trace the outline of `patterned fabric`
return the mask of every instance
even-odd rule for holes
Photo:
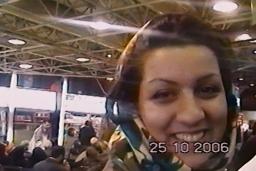
[[[111,160],[114,170],[123,171],[129,170],[130,171],[168,171],[191,171],[193,170],[186,165],[176,156],[172,154],[155,154],[151,154],[149,148],[150,136],[147,132],[143,124],[139,118],[135,118],[133,122],[123,123],[120,126],[112,136],[116,140],[111,140],[114,149],[111,155]],[[220,171],[225,171],[226,167],[231,161],[233,157],[235,151],[236,139],[236,129],[234,124],[234,128],[230,137],[229,146],[229,152],[225,154],[219,154],[212,157],[207,164],[209,170]]]

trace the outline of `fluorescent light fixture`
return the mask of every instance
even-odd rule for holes
[[[107,78],[106,79],[106,80],[111,81],[114,79],[110,77],[109,77]]]
[[[23,69],[28,69],[32,68],[32,65],[30,64],[20,64],[19,67]]]
[[[235,41],[243,41],[248,40],[253,38],[248,34],[242,34],[238,36],[235,38]]]
[[[251,87],[256,86],[254,85],[256,84],[253,83],[249,84]]]
[[[237,80],[242,81],[245,79],[241,77]]]
[[[238,6],[235,2],[229,1],[218,1],[214,4],[213,8],[216,12],[217,11],[225,13],[229,13],[237,9],[238,7]]]
[[[108,54],[107,57],[110,58],[113,56],[110,54]]]
[[[126,32],[133,33],[137,33],[140,28],[134,27],[125,26],[119,25],[110,24],[102,21],[98,21],[96,22],[80,20],[68,19],[58,18],[52,17],[50,20],[50,21],[55,22],[62,22],[60,23],[71,25],[72,27],[76,26],[77,27],[88,27],[92,28],[96,30],[104,30],[109,29],[119,31],[126,33]],[[47,19],[49,20],[48,17]]]
[[[112,27],[110,24],[100,21],[96,22],[92,22],[89,26],[97,30],[104,30],[108,29]]]
[[[80,62],[87,62],[91,60],[87,58],[81,58],[83,57],[75,59]]]
[[[256,43],[256,40],[251,40],[253,41],[249,41],[252,43]]]
[[[16,45],[25,45],[26,43],[26,41],[19,39],[10,39],[7,41],[11,44]]]

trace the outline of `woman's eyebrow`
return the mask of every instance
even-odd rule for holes
[[[175,84],[175,85],[179,84],[174,81],[166,79],[160,78],[156,78],[154,79],[153,79],[149,81],[148,82],[148,83],[161,82],[162,82],[170,84]]]
[[[205,75],[199,78],[198,78],[196,82],[200,82],[214,78],[219,78],[220,76],[220,75],[215,73],[211,73],[206,75]]]
[[[178,83],[174,81],[163,78],[155,78],[153,79],[148,81],[147,83],[163,82],[165,83],[177,85]],[[210,73],[208,74],[203,76],[197,79],[196,82],[200,82],[210,79],[214,78],[218,78],[219,76],[219,74],[215,73]]]

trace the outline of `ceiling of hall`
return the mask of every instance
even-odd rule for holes
[[[82,77],[96,77],[100,78],[113,77],[115,69],[116,62],[121,52],[133,34],[126,31],[106,30],[99,30],[70,24],[59,19],[68,19],[88,21],[103,21],[112,24],[137,28],[141,27],[144,23],[153,17],[161,14],[178,11],[185,11],[191,8],[198,10],[201,16],[219,29],[226,31],[228,35],[233,41],[237,35],[245,32],[256,38],[256,0],[236,0],[239,5],[239,10],[231,15],[215,12],[212,8],[214,0],[2,0],[0,3],[0,72],[13,72],[35,74],[67,76]],[[247,75],[249,80],[255,79],[256,55],[251,52],[255,48],[256,44],[248,41],[242,41],[240,42],[234,42],[234,47],[239,57],[232,60],[234,69],[234,73],[238,78],[242,75]],[[26,41],[26,45],[22,46],[13,45],[7,42],[12,38],[21,39]],[[25,63],[33,65],[31,69],[22,69],[18,66]],[[80,57],[89,58],[91,61],[82,63],[75,60]],[[106,56],[111,53],[111,58]]]

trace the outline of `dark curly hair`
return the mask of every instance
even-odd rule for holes
[[[145,27],[137,33],[131,42],[121,56],[118,65],[117,77],[108,97],[117,100],[131,102],[137,105],[139,94],[139,86],[142,79],[143,59],[144,54],[149,51],[158,48],[168,46],[202,45],[207,47],[213,51],[217,59],[226,95],[228,106],[228,121],[230,130],[231,128],[231,122],[234,118],[236,113],[236,104],[233,103],[233,96],[229,95],[232,93],[232,86],[231,69],[229,61],[235,56],[231,46],[230,40],[220,31],[213,28],[210,24],[203,21],[201,19],[190,13],[184,14],[169,14],[160,16],[147,23]]]

